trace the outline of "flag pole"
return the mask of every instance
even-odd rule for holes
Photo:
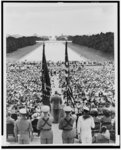
[[[42,59],[42,102],[44,98],[44,76],[43,78],[44,70],[43,66],[44,60],[44,48],[45,50],[44,45],[44,40],[43,42],[43,46]]]
[[[69,62],[68,57],[67,44],[68,44],[66,40],[65,45],[65,60],[66,74],[66,80],[67,84],[66,85],[67,99],[67,107],[69,105],[68,100],[69,100],[68,97],[68,93],[69,95],[68,91],[69,79]]]
[[[76,101],[74,100],[72,91],[70,85],[70,78],[69,65],[68,52],[67,47],[68,43],[66,40],[65,45],[65,63],[66,71],[65,69],[66,75],[66,80],[67,84],[66,85],[67,99],[67,105],[70,105],[68,103],[69,97],[70,97],[72,105],[73,105],[74,109],[75,109],[74,103]],[[73,99],[74,102],[73,103],[72,100]]]

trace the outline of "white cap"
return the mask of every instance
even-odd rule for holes
[[[97,108],[92,108],[91,111],[98,111]]]
[[[104,106],[103,111],[109,111],[107,112],[111,111],[111,109],[106,107],[105,108]]]
[[[26,114],[27,112],[25,108],[23,108],[18,111],[22,114]]]
[[[111,110],[111,112],[115,113],[115,107],[112,107]]]
[[[74,113],[72,116],[74,119],[75,121],[77,118],[77,117]]]
[[[36,113],[35,112],[32,116],[32,118],[37,118],[38,114]]]
[[[73,109],[69,106],[65,106],[64,109],[65,112],[71,112],[72,110]]]
[[[82,108],[87,111],[89,111],[89,108],[85,106]]]
[[[101,103],[104,104],[105,102],[105,101],[101,99]]]
[[[41,111],[44,112],[49,112],[50,108],[49,106],[45,105],[41,107]]]

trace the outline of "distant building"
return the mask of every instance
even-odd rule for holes
[[[54,40],[56,40],[56,36],[52,35],[54,36],[50,36],[49,39],[50,40],[56,41]]]
[[[60,36],[56,36],[56,40],[67,40],[68,39],[66,35],[61,34]]]

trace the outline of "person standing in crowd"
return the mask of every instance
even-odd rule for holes
[[[37,133],[39,137],[40,131],[38,130],[37,129],[38,117],[37,119],[38,115],[39,114],[35,113],[32,115],[32,120],[31,121],[33,129],[33,132]]]
[[[40,136],[41,144],[53,144],[53,136],[52,125],[53,119],[51,115],[50,117],[49,111],[50,113],[50,109],[49,106],[45,105],[43,107],[42,105],[41,111],[43,112],[44,116],[39,119],[37,124],[37,128],[40,132]]]
[[[92,136],[100,131],[100,128],[101,124],[100,119],[98,115],[98,111],[97,108],[92,108],[90,112],[90,115],[93,117],[95,125],[95,128],[92,129]]]
[[[14,130],[15,136],[17,141],[18,138],[18,143],[21,144],[29,144],[30,142],[30,136],[32,139],[32,132],[33,128],[32,130],[32,125],[29,119],[28,121],[26,118],[26,113],[27,115],[26,109],[22,108],[21,110],[20,108],[20,119],[16,120]]]
[[[57,91],[55,91],[55,95],[51,98],[52,108],[52,113],[54,118],[53,122],[56,123],[60,122],[59,121],[60,110],[61,110],[62,99],[59,95]]]
[[[62,140],[64,144],[66,143],[70,144],[68,143],[74,143],[74,138],[75,136],[73,128],[74,120],[75,119],[71,116],[71,112],[72,110],[70,106],[66,106],[64,109],[64,110],[66,114],[66,116],[60,120],[59,127],[59,129],[63,130],[62,135]]]
[[[108,108],[104,108],[103,111],[103,115],[104,115],[101,119],[101,126],[105,126],[109,129],[107,130],[111,130],[112,125],[111,124],[112,119],[111,118],[111,113],[109,109]]]
[[[15,104],[12,108],[11,113],[11,118],[13,118],[16,122],[17,118],[17,106]]]
[[[11,118],[11,113],[9,111],[7,114],[7,121],[6,119],[7,124],[13,124],[14,126],[15,120]]]
[[[111,123],[113,127],[114,129],[115,127],[115,108],[112,107],[111,112]]]
[[[77,129],[80,141],[85,144],[86,143],[92,143],[92,137],[91,128],[94,128],[95,127],[94,120],[89,114],[89,108],[85,106],[83,109],[83,115],[78,118]]]
[[[76,139],[77,135],[77,116],[74,111],[73,109],[72,112],[72,116],[74,119],[73,129],[74,131],[74,136]]]
[[[14,136],[14,128],[15,120],[11,118],[11,112],[7,112],[6,125],[6,130],[7,128],[6,135],[7,133],[7,138],[8,140],[8,135],[11,134]]]

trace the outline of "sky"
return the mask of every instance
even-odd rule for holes
[[[102,32],[114,32],[116,31],[117,23],[117,4],[115,3],[4,3],[4,27],[6,35],[10,34],[11,35],[16,34],[28,36],[36,34],[40,36],[45,35],[53,36],[58,35],[64,34],[65,35],[87,35],[96,34]]]

